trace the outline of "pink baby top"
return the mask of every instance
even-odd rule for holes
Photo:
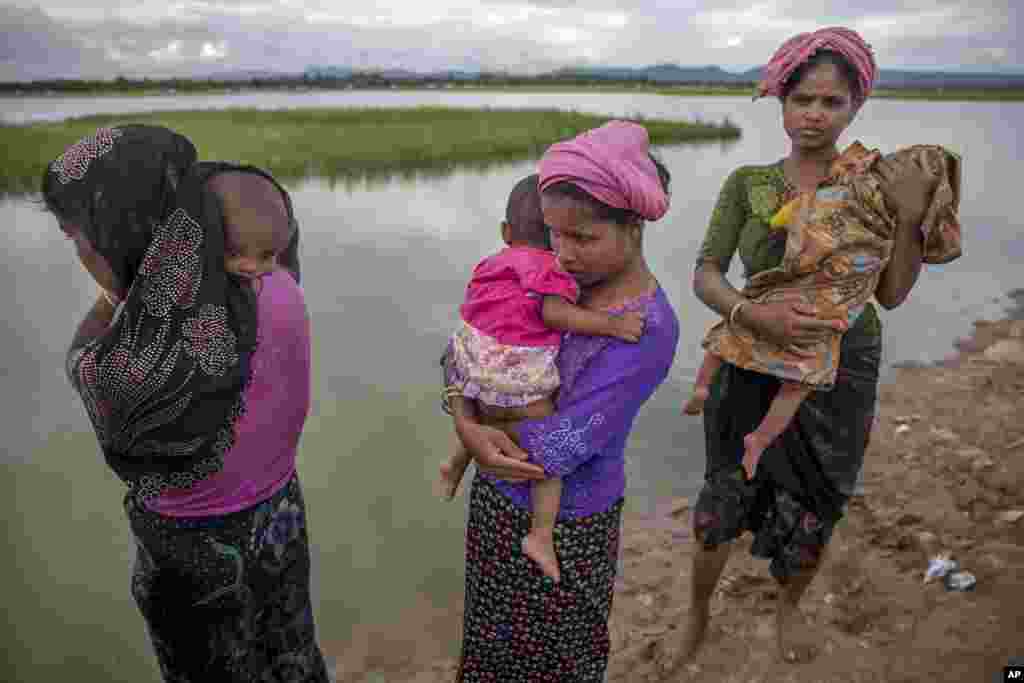
[[[478,331],[507,345],[529,347],[559,346],[561,333],[545,326],[541,314],[542,297],[549,295],[562,297],[575,304],[579,298],[579,288],[572,276],[562,270],[553,252],[531,247],[509,247],[482,260],[474,269],[460,313],[463,321]]]
[[[258,345],[251,358],[251,379],[245,391],[245,411],[236,424],[236,442],[225,457],[223,469],[187,490],[175,489],[168,490],[147,504],[153,511],[173,517],[195,517],[226,514],[248,508],[271,497],[288,482],[294,473],[298,442],[310,407],[310,325],[301,288],[286,270],[278,270],[263,277],[258,299]]]

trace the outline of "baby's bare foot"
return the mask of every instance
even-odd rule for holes
[[[745,451],[742,463],[748,479],[752,479],[755,474],[758,463],[769,442],[755,431],[744,437],[744,443]]]
[[[465,467],[459,467],[449,460],[441,463],[439,470],[439,478],[435,485],[435,494],[448,501],[453,500],[457,492],[465,471]]]
[[[813,631],[807,625],[803,615],[797,608],[786,606],[780,603],[777,614],[776,622],[779,657],[784,661],[792,663],[802,663],[813,659],[818,653],[818,642]]]
[[[557,583],[560,581],[560,570],[554,547],[553,538],[550,534],[544,534],[531,531],[522,542],[522,548],[525,555],[537,564],[543,573]]]
[[[705,387],[695,387],[690,398],[683,406],[682,413],[688,415],[700,415],[703,411],[704,405],[709,396],[709,389]]]

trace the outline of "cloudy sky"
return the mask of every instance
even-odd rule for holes
[[[0,81],[84,77],[206,75],[228,70],[262,70],[297,72],[312,64],[426,70],[441,68],[504,69],[525,74],[573,64],[637,66],[669,62],[685,65],[715,64],[736,69],[762,64],[781,40],[794,33],[839,23],[858,29],[872,43],[882,68],[954,66],[1024,70],[1024,41],[1020,41],[1024,17],[1021,0],[848,0],[812,2],[789,0],[360,0],[0,0]]]

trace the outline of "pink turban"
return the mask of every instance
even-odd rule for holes
[[[665,214],[669,205],[669,198],[661,183],[656,166],[648,154],[649,146],[648,133],[642,125],[626,121],[613,120],[598,128],[586,131],[572,139],[552,144],[539,162],[539,187],[542,192],[555,183],[566,181],[580,188],[596,199],[612,207],[629,210],[648,220],[657,220]]]
[[[764,69],[764,75],[755,98],[767,95],[781,97],[783,86],[795,70],[810,59],[818,50],[830,50],[838,53],[847,59],[857,72],[862,97],[854,103],[858,106],[868,97],[877,75],[877,67],[870,47],[857,32],[841,27],[828,27],[809,33],[801,33],[791,38],[780,46]]]

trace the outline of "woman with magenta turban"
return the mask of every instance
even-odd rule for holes
[[[462,653],[457,681],[596,683],[604,682],[610,647],[608,623],[618,562],[618,548],[625,482],[624,449],[638,410],[665,379],[672,364],[679,334],[678,318],[646,262],[643,249],[647,222],[659,220],[669,208],[668,173],[649,153],[647,130],[633,122],[615,121],[549,147],[538,166],[542,211],[560,265],[578,282],[583,308],[614,313],[639,312],[644,316],[644,331],[636,344],[605,336],[566,334],[556,360],[561,381],[553,416],[492,425],[461,396],[452,397],[457,434],[479,468],[471,489],[466,546],[466,590]],[[556,477],[562,480],[561,502],[553,535],[562,579],[555,583],[521,552],[521,543],[530,529],[530,481]],[[448,385],[457,382],[450,352],[446,364]]]
[[[838,140],[870,95],[878,71],[869,45],[853,30],[835,27],[797,35],[784,43],[767,64],[757,95],[778,97],[791,151],[785,158],[765,165],[744,165],[725,180],[699,254],[694,280],[695,296],[732,324],[741,324],[761,338],[783,347],[812,345],[834,331],[843,331],[837,375],[832,390],[811,392],[783,431],[762,454],[756,476],[748,480],[739,464],[744,454],[744,437],[758,427],[780,387],[780,379],[725,362],[715,375],[703,407],[706,442],[705,478],[693,514],[695,541],[688,620],[663,642],[658,662],[667,676],[696,655],[708,625],[710,600],[730,552],[731,542],[748,530],[753,534],[752,555],[770,560],[770,572],[780,585],[776,624],[780,656],[789,661],[808,659],[817,650],[797,605],[822,562],[828,542],[857,483],[874,418],[883,329],[874,303],[868,302],[853,320],[824,319],[811,305],[786,301],[759,303],[745,297],[724,277],[738,252],[746,279],[779,266],[786,250],[786,231],[771,230],[771,219],[782,206],[804,192],[814,194],[836,183],[831,170],[839,152]],[[881,161],[875,168],[881,179],[881,190],[897,216],[890,260],[878,279],[873,298],[887,310],[902,304],[915,284],[922,265],[921,227],[934,181],[924,170],[898,173]]]

